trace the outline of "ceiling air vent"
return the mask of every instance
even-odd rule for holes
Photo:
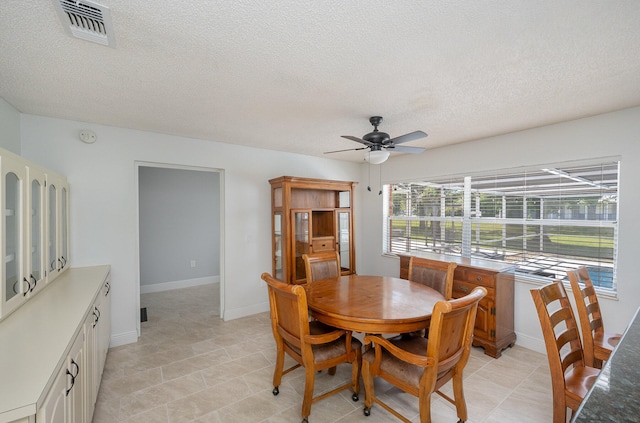
[[[65,31],[74,37],[111,47],[115,47],[115,41],[109,9],[105,6],[93,2],[88,0],[53,0],[57,12],[62,22]]]

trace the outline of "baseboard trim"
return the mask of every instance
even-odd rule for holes
[[[234,320],[235,319],[249,316],[260,313],[267,312],[271,309],[268,302],[264,302],[247,307],[232,309],[233,310],[226,309],[222,317],[224,321]]]
[[[546,355],[547,354],[545,345],[544,340],[532,337],[521,333],[517,333],[517,339],[516,344],[520,346]]]
[[[128,344],[135,343],[138,341],[138,336],[137,331],[132,331],[123,333],[120,334],[112,335],[110,340],[109,347],[110,348]]]
[[[140,293],[143,294],[147,293],[158,292],[191,287],[204,285],[216,283],[220,283],[220,276],[212,276],[208,277],[184,280],[167,282],[154,284],[140,285]]]

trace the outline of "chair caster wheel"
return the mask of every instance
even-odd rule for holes
[[[352,396],[352,400],[355,402],[357,402],[359,399],[359,397],[357,393],[354,393]]]
[[[276,388],[275,386],[272,392],[273,395],[276,396],[279,394],[279,389],[276,385]]]
[[[364,407],[363,412],[364,416],[370,416],[370,407]]]
[[[308,423],[308,419],[307,418],[303,418],[305,419],[302,419],[301,423]]]
[[[465,423],[465,421],[461,419],[459,419],[457,423]]]

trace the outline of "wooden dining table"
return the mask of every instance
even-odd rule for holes
[[[413,332],[428,327],[434,305],[445,299],[439,292],[425,285],[404,279],[384,276],[369,276],[352,274],[308,283],[305,288],[307,297],[308,307],[312,316],[319,321],[332,326],[356,332],[375,334],[389,334]]]

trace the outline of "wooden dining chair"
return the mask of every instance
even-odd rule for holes
[[[553,423],[565,423],[567,408],[571,409],[573,414],[578,408],[599,373],[598,369],[586,365],[579,333],[570,303],[562,281],[557,280],[552,283],[530,291],[538,314],[546,347],[551,376],[553,399]]]
[[[463,391],[463,370],[469,357],[478,302],[488,293],[484,287],[476,287],[468,296],[453,300],[436,302],[431,318],[428,339],[417,335],[389,339],[376,335],[367,335],[364,339],[365,344],[372,343],[373,347],[364,352],[362,370],[365,388],[365,400],[364,415],[369,417],[374,401],[405,423],[411,423],[408,419],[375,396],[374,387],[374,378],[379,377],[405,392],[418,397],[420,418],[421,423],[431,423],[430,408],[431,395],[435,392],[455,405],[460,423],[467,419],[467,411]],[[454,399],[441,392],[440,388],[451,379],[453,386]]]
[[[408,278],[411,281],[418,282],[428,286],[438,291],[449,301],[452,297],[454,272],[457,265],[456,263],[429,259],[420,257],[412,256],[409,263]]]
[[[621,334],[606,332],[604,326],[596,292],[587,269],[583,265],[574,270],[566,272],[569,279],[574,297],[580,323],[585,362],[589,366],[598,368],[602,368],[603,361],[608,360],[611,353],[621,338]]]
[[[273,395],[278,395],[282,376],[301,366],[305,368],[305,384],[301,414],[303,423],[307,423],[312,403],[351,387],[353,391],[352,397],[353,401],[358,401],[362,344],[351,332],[335,328],[316,321],[309,321],[306,294],[304,286],[287,284],[274,279],[270,274],[264,272],[261,276],[268,286],[272,327],[277,349],[276,361],[273,379]],[[350,362],[352,369],[351,381],[313,398],[315,376],[316,372],[326,369],[333,375],[336,365]],[[285,353],[295,360],[296,364],[284,371]]]
[[[335,251],[327,251],[325,252],[321,252],[309,254],[303,254],[302,258],[305,264],[306,278],[308,283],[319,280],[331,278],[339,277],[341,273],[340,260],[339,253]]]

